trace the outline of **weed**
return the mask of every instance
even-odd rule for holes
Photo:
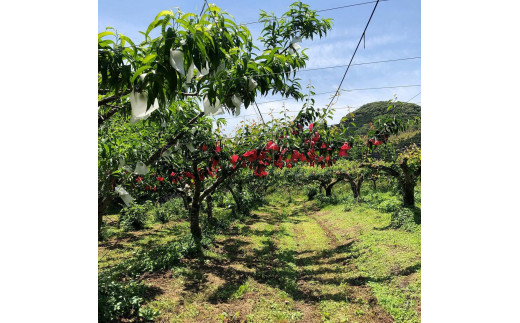
[[[413,231],[417,228],[417,224],[420,224],[420,209],[412,208],[402,207],[392,213],[391,222],[390,226],[394,228],[401,228],[407,231]]]
[[[113,279],[109,276],[98,276],[98,321],[103,322],[112,321],[123,318],[130,318],[138,316],[140,307],[143,301],[143,296],[146,291],[146,287],[142,284],[135,281],[123,282],[119,282]]]
[[[123,209],[119,219],[119,226],[123,231],[127,231],[140,230],[145,228],[145,224],[148,217],[147,213],[151,208],[151,202],[147,201],[148,203],[141,205],[133,202],[130,206]]]
[[[232,297],[236,299],[241,298],[243,294],[247,292],[249,289],[249,285],[247,282],[239,286],[238,290],[234,293]]]

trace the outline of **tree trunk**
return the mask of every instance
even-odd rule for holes
[[[236,212],[238,216],[238,210],[242,209],[241,208],[241,202],[240,197],[236,195],[234,191],[229,184],[227,187],[231,194],[235,202],[236,206]]]
[[[372,180],[373,184],[373,188],[375,192],[377,190],[376,181],[378,180]]]
[[[98,237],[100,237],[101,229],[103,220],[103,216],[108,205],[112,202],[113,198],[110,194],[109,196],[103,198],[99,198],[98,201]]]
[[[356,184],[354,180],[349,180],[349,183],[351,187],[353,194],[353,195],[356,200],[359,196],[359,192],[357,188]]]
[[[361,195],[361,189],[363,181],[363,177],[359,178],[356,184],[357,196],[358,197],[362,196]]]
[[[206,198],[207,211],[208,223],[212,224],[214,223],[213,212],[213,205],[212,196],[210,193]]]
[[[328,198],[329,197],[332,195],[332,191],[333,185],[329,185],[325,187],[325,194]]]
[[[359,198],[361,194],[361,189],[363,181],[363,178],[358,179],[357,181],[352,178],[348,179],[347,179],[350,185],[355,199]]]
[[[198,200],[194,198],[192,204],[190,208],[190,230],[198,249],[200,249],[200,245],[202,237],[202,234],[199,222],[201,222],[199,220],[200,204]]]
[[[416,181],[412,170],[408,167],[407,162],[408,161],[405,157],[399,165],[402,171],[402,174],[399,179],[401,185],[403,196],[403,202],[405,206],[410,207],[415,207],[414,189]]]
[[[415,180],[414,182],[412,178],[406,178],[402,180],[401,181],[402,190],[403,196],[403,202],[405,206],[410,207],[414,207],[415,205],[414,189],[415,185]]]

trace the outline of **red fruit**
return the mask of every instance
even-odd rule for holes
[[[239,158],[239,156],[237,155],[232,155],[231,159],[231,163],[234,165],[235,165]]]
[[[274,141],[268,141],[270,142],[266,145],[266,149],[271,150],[278,151],[279,149],[279,148],[276,143],[272,142]],[[281,137],[280,139],[282,139]]]
[[[343,150],[347,150],[351,149],[351,148],[347,142],[339,149]]]
[[[297,161],[300,157],[300,153],[296,150],[293,150],[293,153],[291,158],[293,161]]]

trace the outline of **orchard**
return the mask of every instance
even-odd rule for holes
[[[298,43],[325,37],[332,28],[332,20],[321,16],[308,5],[296,1],[279,17],[261,11],[259,20],[263,25],[260,39],[254,40],[247,26],[238,24],[232,16],[210,2],[200,14],[168,10],[159,12],[143,33],[145,40],[137,44],[114,27],[98,34],[98,232],[101,250],[105,252],[136,231],[163,236],[165,226],[169,230],[162,240],[132,251],[133,257],[103,256],[100,260],[99,287],[99,321],[178,319],[182,321],[212,321],[218,317],[227,322],[246,320],[245,314],[221,313],[223,307],[209,305],[208,313],[199,308],[192,318],[182,317],[183,304],[168,305],[166,300],[148,298],[141,281],[148,279],[154,284],[153,273],[172,271],[172,277],[190,272],[214,279],[220,284],[206,304],[218,304],[233,299],[238,303],[245,292],[258,299],[253,290],[267,290],[265,286],[283,291],[286,298],[279,312],[283,320],[291,313],[301,312],[303,302],[320,302],[308,295],[301,271],[311,272],[310,266],[321,256],[347,269],[347,264],[319,251],[331,249],[347,259],[355,259],[353,250],[341,247],[365,239],[361,232],[371,232],[384,218],[394,235],[420,240],[420,148],[413,146],[401,151],[395,149],[389,139],[406,130],[412,122],[399,117],[400,102],[388,100],[388,113],[375,119],[366,135],[354,135],[355,124],[330,124],[334,109],[316,105],[312,90],[304,92],[297,76],[300,69],[305,68],[309,58]],[[258,98],[275,94],[301,103],[297,116],[285,116],[260,123],[245,123],[230,137],[223,132],[227,121],[216,117],[224,111],[236,115],[255,106]],[[321,316],[349,318],[357,310],[364,320],[374,314],[384,321],[396,317],[384,291],[385,282],[375,281],[374,293],[380,300],[364,310],[356,303],[345,313],[339,310]],[[398,277],[417,262],[415,243],[413,254],[404,260],[383,253]],[[353,268],[370,268],[370,249]],[[272,310],[262,309],[260,316],[256,321],[269,321]],[[417,313],[406,308],[406,313],[415,319]],[[346,228],[354,222],[362,231]],[[313,253],[315,258],[303,258],[303,252]],[[291,270],[297,265],[303,266],[300,272]],[[242,241],[243,246],[233,244],[234,239]],[[266,245],[245,246],[260,241]],[[232,269],[239,265],[250,271]],[[355,294],[360,284],[352,284]],[[373,180],[373,187],[362,185]],[[361,243],[357,253],[365,252]],[[361,285],[372,284],[366,278]],[[124,248],[133,244],[130,238]],[[305,227],[312,220],[314,227]]]

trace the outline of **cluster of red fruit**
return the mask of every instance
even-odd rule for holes
[[[332,157],[331,152],[334,149],[324,142],[319,145],[320,136],[318,132],[313,132],[311,139],[305,139],[303,149],[307,151],[306,153],[294,149],[290,153],[286,147],[280,151],[280,149],[276,142],[270,141],[267,143],[264,149],[256,149],[246,152],[241,156],[234,154],[231,158],[231,163],[235,169],[237,163],[241,161],[244,168],[248,162],[250,170],[254,168],[254,175],[260,177],[269,175],[265,170],[271,163],[280,169],[284,167],[290,168],[298,162],[307,162],[312,167],[319,165],[323,168],[327,166],[331,166],[336,162],[336,158]],[[340,157],[346,157],[349,155],[346,152],[351,148],[348,143],[344,143],[340,149],[338,155]],[[315,124],[310,124],[309,129],[311,132]],[[320,156],[316,155],[318,150]]]
[[[311,136],[304,140],[304,144],[300,150],[293,149],[291,152],[286,148],[281,150],[275,141],[271,140],[267,143],[263,149],[254,149],[246,152],[240,155],[234,154],[231,156],[230,161],[233,169],[240,166],[244,168],[248,167],[253,171],[253,175],[259,177],[264,177],[269,174],[266,170],[268,166],[272,165],[281,169],[284,167],[291,168],[299,162],[306,162],[312,167],[319,165],[322,168],[333,165],[339,157],[348,157],[347,151],[352,148],[347,141],[339,148],[337,156],[333,156],[333,144],[332,146],[324,142],[320,142],[320,135],[317,131],[313,133],[314,124],[310,124],[309,129]],[[217,141],[213,155],[210,160],[210,166],[206,168],[198,168],[197,172],[201,181],[209,177],[219,176],[218,171],[222,167],[218,166],[220,160],[221,146]],[[172,184],[180,183],[184,178],[193,183],[196,179],[195,175],[187,171],[179,173],[171,172],[170,179]],[[370,139],[366,145],[381,145],[383,142],[379,140]],[[157,186],[146,186],[144,190],[157,190]],[[205,152],[208,151],[208,146],[204,143],[200,149]],[[164,182],[165,178],[161,176],[157,176],[157,182]],[[301,125],[299,130],[293,130],[293,134],[298,134],[303,128]],[[136,182],[142,182],[143,178],[137,177]],[[284,136],[278,139],[284,139]]]

